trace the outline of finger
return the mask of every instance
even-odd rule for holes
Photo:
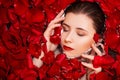
[[[93,70],[94,70],[94,68],[92,64],[91,63],[81,62],[82,65]]]
[[[102,71],[102,68],[100,67],[96,68],[94,68],[94,70],[96,74]]]
[[[55,24],[60,22],[64,20],[65,18],[66,17],[62,17],[52,20],[48,26],[52,24]]]
[[[60,19],[53,20],[51,21],[46,30],[46,32],[48,32],[52,30],[56,27],[62,26],[60,25],[62,24],[58,22],[65,20],[63,19],[65,18],[58,18]]]
[[[60,17],[64,14],[64,10],[61,10],[55,18],[55,19]]]
[[[93,55],[83,54],[81,56],[90,60],[93,60],[94,58],[94,56]]]
[[[102,56],[102,52],[93,44],[92,45],[93,50],[98,54],[96,55]]]
[[[46,37],[50,37],[50,35],[51,35],[54,28],[62,25],[60,24],[56,24],[52,25],[50,26],[52,27],[48,27],[44,33],[45,38]]]
[[[102,68],[101,67],[95,68],[94,69],[93,64],[89,63],[81,62],[82,65],[86,67],[95,71],[95,73],[98,73],[102,71]]]

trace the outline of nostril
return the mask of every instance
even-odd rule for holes
[[[71,43],[71,41],[69,40],[64,40],[65,43]]]

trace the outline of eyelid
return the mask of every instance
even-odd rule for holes
[[[78,35],[81,36],[85,36],[85,33],[81,32],[77,32]]]
[[[67,29],[69,29],[69,27],[63,24],[62,27],[62,28]]]
[[[83,34],[78,34],[78,36],[86,36]]]
[[[65,27],[63,27],[63,31],[66,32],[70,30]]]

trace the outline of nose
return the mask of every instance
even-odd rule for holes
[[[64,41],[66,43],[72,43],[73,41],[73,33],[71,31],[66,37]]]

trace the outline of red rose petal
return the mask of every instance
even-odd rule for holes
[[[49,6],[55,2],[55,0],[44,0],[44,3],[48,6]]]
[[[7,10],[7,8],[4,8],[0,7],[0,25],[3,23],[8,23]]]
[[[117,34],[116,30],[112,29],[110,29],[106,31],[105,36],[105,41],[108,46],[112,49],[116,49],[120,42],[120,37],[118,33]]]
[[[21,16],[24,14],[25,14],[25,13],[28,9],[28,5],[26,5],[22,2],[23,0],[19,0],[21,1],[17,0],[14,4],[15,13]],[[25,2],[26,1],[24,1],[24,2]]]
[[[53,76],[61,74],[60,73],[60,66],[54,63],[48,71],[49,72],[47,72],[49,76],[53,77]]]
[[[27,54],[27,58],[28,68],[31,68],[29,69],[33,68],[33,64],[32,57],[30,54]]]
[[[56,14],[53,9],[52,9],[48,7],[44,7],[45,13],[46,11],[46,16],[48,23],[53,19],[55,18]],[[49,17],[49,15],[50,15],[50,16]]]
[[[71,59],[70,62],[73,68],[78,69],[79,68],[80,62],[79,63],[78,59]]]
[[[96,80],[113,80],[112,77],[111,77],[105,72],[101,72],[97,74],[96,75]]]
[[[49,64],[51,64],[54,60],[54,55],[53,51],[50,51],[46,54],[45,55],[42,59],[44,63]]]
[[[62,61],[66,59],[66,55],[61,53],[62,54],[57,55],[56,58],[56,63],[60,65],[62,64],[60,63],[64,62]]]
[[[95,33],[93,38],[96,43],[97,43],[99,38],[100,38],[99,34],[96,33],[96,35]]]
[[[104,55],[106,56],[95,56],[93,62],[93,66],[96,68],[102,66],[100,67],[105,66],[109,66],[114,63],[114,59],[110,56],[108,55]]]
[[[55,44],[59,44],[61,40],[60,38],[61,30],[63,28],[59,27],[57,27],[53,30],[55,30],[54,35],[50,36],[50,41]]]
[[[39,74],[40,80],[44,79],[46,77],[46,73],[49,68],[49,66],[47,65],[43,65],[39,70]]]

